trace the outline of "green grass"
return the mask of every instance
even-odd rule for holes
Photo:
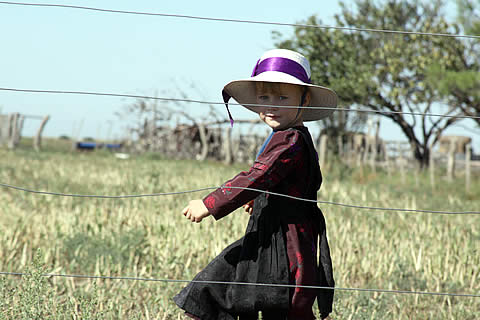
[[[210,218],[199,224],[192,224],[181,215],[181,210],[190,199],[203,197],[206,193],[134,199],[90,199],[37,195],[1,188],[0,197],[0,271],[27,272],[25,277],[4,276],[1,283],[0,319],[20,318],[81,319],[179,319],[182,315],[171,299],[185,284],[177,283],[76,279],[55,277],[47,279],[38,275],[43,272],[155,278],[190,279],[227,245],[243,235],[249,217],[240,210],[217,222]],[[480,294],[480,216],[402,213],[354,209],[320,204],[326,218],[337,286]],[[248,166],[242,165],[227,166],[222,163],[167,160],[155,155],[134,156],[128,160],[117,160],[109,152],[87,153],[71,152],[69,141],[59,145],[52,140],[45,142],[45,151],[36,154],[26,143],[14,152],[0,148],[0,182],[36,189],[69,193],[113,195],[178,191],[218,185]],[[323,172],[324,181],[318,198],[323,200],[370,206],[455,211],[480,211],[480,180],[478,176],[472,177],[471,191],[466,194],[462,178],[449,183],[440,174],[433,189],[427,173],[421,173],[417,179],[411,173],[403,179],[398,175],[330,164]],[[475,319],[480,309],[480,298],[444,297],[337,291],[332,318],[337,319]],[[33,305],[37,313],[28,316],[23,312]]]

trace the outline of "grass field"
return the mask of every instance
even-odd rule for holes
[[[56,273],[179,279],[190,279],[229,243],[243,235],[248,216],[239,210],[216,223],[211,217],[200,224],[191,224],[180,212],[190,199],[203,197],[206,193],[131,199],[90,199],[37,195],[0,188],[0,271],[28,273],[25,277],[3,276],[0,285],[0,319],[181,319],[181,314],[171,299],[185,284],[121,280],[91,280],[40,276],[42,272]],[[374,288],[480,294],[480,216],[403,213],[353,209],[329,205],[320,205],[326,217],[337,287]],[[40,190],[84,194],[115,195],[178,191],[219,185],[239,171],[247,169],[246,165],[227,166],[221,163],[167,160],[153,154],[134,156],[127,160],[118,160],[108,152],[74,153],[51,141],[45,152],[37,153],[24,146],[14,152],[0,149],[0,182]],[[474,175],[470,194],[465,193],[463,178],[448,183],[439,171],[436,187],[432,188],[427,175],[422,174],[416,179],[411,175],[404,181],[398,176],[349,168],[331,163],[323,170],[324,180],[318,199],[352,204],[385,207],[462,211],[480,211],[480,178]],[[337,290],[332,319],[478,319],[480,298],[452,297],[345,291]]]

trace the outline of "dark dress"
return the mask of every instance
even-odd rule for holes
[[[255,198],[253,211],[244,236],[226,248],[195,277],[193,281],[219,281],[276,284],[290,284],[334,287],[331,258],[326,235],[325,220],[316,203],[296,200],[247,190],[235,189],[230,187],[246,187],[315,200],[322,181],[316,152],[310,135],[306,127],[302,126],[275,132],[264,150],[258,157],[249,171],[240,173],[203,199],[204,203],[214,218],[218,220],[251,200]],[[322,319],[332,311],[334,289],[314,289],[227,284],[214,284],[191,282],[174,297],[175,303],[186,312],[203,320],[232,320],[238,318],[255,319],[259,310],[275,319],[315,319],[312,310],[312,306],[316,297]],[[319,259],[317,263],[317,250]]]

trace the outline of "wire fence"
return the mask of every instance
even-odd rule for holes
[[[225,105],[225,102],[209,101],[190,99],[176,98],[141,95],[119,93],[105,92],[78,91],[64,90],[50,90],[32,89],[14,88],[0,87],[0,91],[35,93],[54,94],[62,94],[85,95],[102,96],[117,97],[143,99],[156,100],[170,102],[175,102],[194,103],[210,105]],[[315,109],[330,110],[365,113],[375,113],[383,115],[392,114],[400,114],[416,116],[442,117],[447,118],[470,119],[480,119],[480,116],[463,115],[461,114],[455,115],[431,113],[396,111],[384,111],[369,109],[361,109],[339,108],[316,106],[275,106],[276,108],[301,109]],[[266,107],[272,105],[260,104],[247,104],[251,107]],[[229,105],[238,106],[243,106],[242,104],[236,103],[229,103]]]
[[[299,24],[253,20],[237,19],[219,18],[176,14],[147,12],[120,10],[92,7],[45,3],[36,3],[14,2],[0,1],[0,4],[7,5],[25,6],[62,8],[93,11],[108,13],[138,15],[162,17],[174,18],[191,19],[209,21],[242,23],[268,25],[285,26],[326,29],[332,29],[348,31],[371,32],[388,33],[402,35],[413,35],[428,36],[449,37],[475,39],[480,39],[480,36],[442,33],[422,32],[398,30],[366,28],[347,27],[324,25]]]
[[[288,198],[301,201],[331,205],[340,206],[349,208],[364,209],[383,211],[392,211],[410,213],[430,213],[439,214],[462,215],[470,214],[479,215],[480,211],[448,211],[432,210],[410,209],[397,208],[379,207],[363,206],[347,204],[337,202],[318,200],[308,199],[254,188],[229,186],[228,189],[238,189],[251,191]],[[119,195],[115,196],[109,195],[92,195],[72,194],[53,192],[34,190],[16,186],[0,183],[0,186],[3,187],[30,193],[57,196],[70,197],[89,198],[112,199],[138,198],[145,197],[151,197],[186,194],[210,190],[222,189],[227,188],[223,186],[211,187],[207,187],[183,191],[145,194],[127,195]]]
[[[63,274],[47,273],[41,275],[45,277],[56,277],[73,278],[90,279],[113,280],[145,281],[150,282],[182,283],[200,283],[205,284],[228,285],[275,287],[297,288],[310,289],[321,289],[330,290],[349,291],[372,292],[380,293],[403,294],[426,295],[440,296],[457,297],[461,297],[480,298],[480,294],[456,293],[433,292],[423,291],[413,291],[388,289],[366,288],[335,287],[300,285],[280,284],[258,283],[241,282],[221,281],[199,280],[169,279],[149,278],[139,277],[117,276],[88,275],[72,274]],[[27,273],[17,272],[0,272],[0,275],[19,276],[24,276],[28,275]]]
[[[208,17],[174,14],[119,10],[92,7],[45,3],[35,3],[0,1],[2,5],[42,7],[48,7],[94,11],[98,12],[176,18],[210,21],[254,24],[316,28],[364,32],[376,32],[405,35],[412,35],[480,39],[480,36],[455,34],[419,32],[411,31],[330,26],[322,25],[296,24],[277,22]],[[278,284],[235,282],[189,280],[177,279],[165,279],[134,277],[91,275],[46,273],[41,276],[54,277],[114,280],[143,281],[174,283],[187,283],[191,282],[224,285],[241,285],[317,289],[321,289],[345,291],[374,292],[380,293],[424,295],[455,297],[479,298],[480,294],[432,292],[366,288],[331,287]],[[392,211],[410,213],[429,213],[458,215],[467,214],[480,214],[478,211],[449,211],[391,208],[361,206],[328,201],[306,199],[259,189],[229,186],[228,188],[246,190],[294,199],[295,200],[360,209],[365,209],[381,211]],[[213,105],[223,105],[225,102],[217,102],[187,99],[183,99],[105,92],[97,92],[27,89],[15,88],[0,88],[1,91],[34,93],[70,94],[120,97],[159,100],[169,102],[195,103]],[[34,190],[7,184],[0,183],[1,187],[37,194],[69,197],[113,199],[151,197],[184,194],[217,189],[222,187],[209,187],[182,191],[131,195],[84,195]],[[307,108],[320,109],[331,109],[344,111],[377,113],[382,115],[393,114],[407,114],[405,115],[469,119],[480,119],[480,116],[474,116],[412,112],[338,108],[328,108],[320,106],[310,106]],[[16,272],[0,272],[0,275],[9,276],[24,276],[28,273]],[[249,106],[261,107],[266,105],[253,104]],[[293,108],[306,108],[298,106]],[[229,105],[241,105],[235,103]]]

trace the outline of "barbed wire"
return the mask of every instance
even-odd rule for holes
[[[40,3],[10,2],[8,1],[0,1],[0,4],[7,5],[46,7],[50,7],[74,9],[111,13],[151,16],[174,18],[190,19],[211,21],[255,24],[268,25],[285,26],[300,27],[322,29],[330,29],[350,31],[386,33],[395,34],[408,35],[432,36],[462,38],[475,39],[480,39],[480,36],[476,35],[467,35],[429,32],[406,31],[402,30],[379,29],[371,28],[348,27],[324,25],[301,24],[295,23],[289,23],[266,21],[239,19],[219,18],[189,15],[162,13],[145,12],[124,10],[108,9],[104,8],[69,5],[60,4]]]
[[[216,187],[207,187],[183,191],[130,195],[119,195],[115,196],[109,195],[88,195],[53,192],[34,190],[25,188],[2,183],[0,183],[0,187],[8,188],[29,193],[68,197],[91,198],[114,199],[131,198],[152,197],[174,195],[184,194],[210,190],[223,189],[238,189],[251,191],[288,198],[301,201],[340,206],[350,208],[375,210],[384,211],[391,211],[413,213],[430,213],[439,214],[462,215],[471,214],[480,215],[480,212],[476,211],[443,211],[433,210],[411,209],[377,207],[353,205],[330,201],[307,199],[279,193],[259,189],[244,187],[238,187],[230,186],[226,187],[222,186]]]
[[[366,288],[333,287],[302,285],[278,284],[258,283],[227,281],[194,280],[174,279],[166,279],[122,276],[104,276],[100,275],[96,276],[92,275],[68,274],[61,274],[48,273],[41,276],[48,277],[82,278],[89,279],[116,280],[147,281],[152,282],[181,283],[198,283],[207,284],[230,285],[257,286],[296,288],[313,289],[320,289],[346,291],[377,292],[381,293],[402,294],[429,295],[440,296],[463,297],[468,297],[479,298],[480,294],[450,293],[439,292],[417,291],[402,290],[386,289]],[[0,275],[23,276],[28,275],[27,273],[17,272],[0,272]]]
[[[50,90],[32,89],[14,88],[0,87],[0,91],[22,92],[33,93],[60,94],[90,95],[97,96],[119,97],[128,98],[145,99],[165,101],[170,102],[177,102],[194,103],[212,105],[224,105],[226,102],[209,101],[190,99],[179,98],[159,97],[152,96],[117,93],[105,92],[80,91],[62,90]],[[443,117],[446,118],[471,119],[480,119],[480,116],[458,115],[454,115],[430,113],[415,112],[395,111],[384,111],[368,109],[360,109],[340,108],[316,106],[274,106],[277,108],[302,109],[316,109],[329,110],[353,112],[359,112],[384,114],[401,114],[417,116]],[[260,104],[247,104],[251,107],[263,107],[270,106],[272,105]],[[229,106],[243,106],[242,104],[236,103],[229,103]]]
[[[213,21],[270,25],[330,29],[367,32],[376,32],[407,35],[434,36],[479,39],[480,36],[453,34],[420,32],[382,29],[361,28],[287,23],[236,19],[217,18],[187,15],[118,10],[70,5],[40,3],[32,3],[0,1],[0,4],[7,5],[67,8],[112,13],[141,15]],[[277,284],[235,282],[198,280],[164,279],[117,276],[98,276],[74,274],[60,274],[48,273],[41,276],[48,277],[121,280],[178,283],[199,283],[225,285],[239,285],[318,289],[349,291],[372,292],[395,294],[405,294],[460,297],[480,298],[480,294],[472,294],[401,290],[383,289],[357,288],[313,286]],[[33,190],[1,183],[0,186],[30,193],[47,195],[71,197],[112,199],[148,197],[185,194],[216,189],[223,187],[208,187],[184,191],[146,194],[113,196],[105,195],[89,195],[71,194]],[[228,187],[232,189],[242,189],[309,202],[341,206],[351,208],[390,211],[447,214],[480,214],[480,212],[472,211],[455,212],[411,209],[373,207],[345,204],[336,202],[306,199],[258,189],[238,187]],[[0,88],[3,91],[12,91],[36,93],[73,94],[105,96],[110,96],[180,102],[196,103],[214,105],[223,105],[223,102],[213,102],[188,99],[166,98],[137,95],[110,93],[75,91],[42,90],[7,88]],[[384,114],[402,114],[454,118],[480,119],[480,116],[452,115],[412,112],[367,110],[340,108],[332,108],[315,106],[303,107],[294,107],[297,108],[326,109],[332,110],[375,113]],[[24,276],[28,274],[19,272],[0,272],[0,275]],[[259,104],[249,104],[249,106],[258,107],[266,106]],[[229,105],[241,105],[235,103]]]

